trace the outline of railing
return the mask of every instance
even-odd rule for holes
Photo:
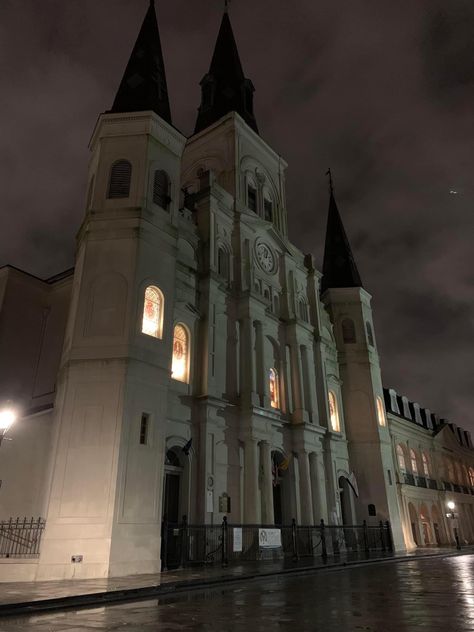
[[[438,488],[437,482],[435,479],[427,478],[428,488],[430,489],[437,490]]]
[[[417,476],[416,479],[416,484],[419,488],[420,487],[426,488],[427,486],[426,478],[422,476]]]
[[[415,486],[415,479],[413,474],[405,472],[404,474],[403,472],[404,483],[410,485]]]
[[[30,520],[17,518],[15,519],[11,518],[7,521],[0,521],[0,558],[32,558],[39,557],[41,537],[45,527],[45,520],[42,518],[35,519],[31,518]]]
[[[444,481],[443,482],[443,483],[445,491],[452,491],[452,484],[450,482]]]
[[[183,521],[177,525],[163,521],[161,556],[163,570],[185,566],[213,564],[220,563],[224,566],[243,562],[287,558],[295,560],[300,558],[319,557],[325,559],[329,556],[352,554],[369,554],[373,552],[393,552],[393,544],[390,524],[381,522],[377,525],[367,525],[365,521],[362,525],[326,525],[322,520],[319,525],[307,526],[297,525],[294,519],[290,525],[268,525],[228,524],[226,517],[220,525],[191,525],[183,516]],[[270,531],[278,540],[271,546],[261,540]]]

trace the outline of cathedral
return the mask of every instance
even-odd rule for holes
[[[151,1],[110,110],[99,116],[92,137],[84,220],[78,230],[74,269],[44,280],[8,265],[0,269],[0,405],[17,409],[18,418],[5,434],[0,449],[0,530],[8,540],[7,520],[20,516],[43,517],[45,527],[38,556],[20,559],[0,554],[0,581],[101,577],[160,572],[161,520],[177,523],[185,516],[194,524],[220,524],[224,516],[233,524],[276,525],[352,524],[390,522],[396,550],[474,541],[474,452],[469,433],[383,385],[370,296],[361,279],[330,184],[323,268],[289,241],[285,183],[286,161],[261,138],[254,110],[254,86],[243,70],[227,10],[223,16],[209,69],[201,81],[201,100],[193,134],[186,138],[173,124],[155,7]]]

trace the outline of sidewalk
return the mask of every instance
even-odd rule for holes
[[[452,548],[442,548],[418,549],[411,553],[388,555],[381,554],[373,557],[358,555],[331,557],[324,562],[321,557],[301,559],[297,562],[286,560],[271,562],[252,562],[226,568],[220,566],[189,568],[165,572],[161,574],[128,576],[119,578],[38,582],[6,583],[0,584],[0,616],[27,614],[70,608],[89,607],[127,601],[135,601],[154,598],[174,592],[198,589],[241,581],[292,574],[297,574],[341,568],[348,566],[382,563],[391,563],[437,556],[454,556],[474,553],[474,547],[467,547],[459,551]]]

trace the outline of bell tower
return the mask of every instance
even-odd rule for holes
[[[404,548],[396,489],[395,470],[389,433],[385,413],[379,357],[375,338],[370,294],[363,288],[362,283],[335,199],[331,182],[321,290],[323,301],[329,313],[334,327],[342,384],[342,394],[350,463],[357,480],[358,496],[355,503],[358,523],[366,519],[368,523],[389,520],[392,525],[395,548],[400,549]]]
[[[163,431],[170,375],[181,157],[186,139],[172,126],[164,65],[154,5],[151,1],[111,110],[99,116],[90,144],[89,184],[86,213],[78,234],[72,300],[58,381],[55,408],[55,442],[52,459],[50,499],[37,579],[97,577],[160,571],[160,530],[164,456]]]

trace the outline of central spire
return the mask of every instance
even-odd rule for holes
[[[165,71],[157,19],[153,0],[150,0],[149,6],[114,101],[111,112],[153,111],[166,121],[171,124],[171,116]]]
[[[325,246],[323,266],[323,276],[321,286],[321,293],[330,288],[362,287],[362,283],[352,252],[334,196],[332,177],[331,171],[328,170],[330,185],[330,196]]]
[[[225,8],[209,71],[201,81],[202,95],[195,128],[195,134],[212,124],[231,111],[236,111],[257,134],[258,129],[253,110],[253,96],[254,88],[252,82],[245,77],[242,67],[228,12],[227,2]]]

